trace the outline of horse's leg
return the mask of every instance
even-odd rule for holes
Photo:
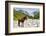
[[[20,21],[18,21],[18,25],[20,28]]]
[[[24,22],[22,22],[22,27],[24,27]]]

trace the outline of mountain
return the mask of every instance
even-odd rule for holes
[[[36,16],[38,17],[39,17],[39,13],[38,15],[35,15],[38,13],[36,12],[35,14],[33,13],[35,16],[33,18],[30,14],[29,16],[29,13],[26,11],[18,10],[20,11],[14,11],[14,20],[17,20],[23,18],[25,16],[26,16],[30,19],[34,18],[35,17],[36,19]]]

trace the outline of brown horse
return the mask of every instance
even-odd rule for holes
[[[22,28],[24,25],[24,21],[27,20],[27,16],[24,17],[20,19],[18,19],[18,25],[20,28],[20,21],[22,24]]]

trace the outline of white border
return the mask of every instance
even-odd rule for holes
[[[8,33],[20,32],[27,32],[38,31],[43,31],[43,5],[38,5],[34,4],[36,5],[32,4],[23,4],[19,3],[21,4],[15,3],[16,4],[12,3],[9,3],[9,11],[10,15],[9,13],[10,19],[10,32]],[[40,27],[36,28],[32,27],[33,28],[19,28],[13,29],[13,9],[14,7],[18,7],[25,8],[39,8],[40,10]]]

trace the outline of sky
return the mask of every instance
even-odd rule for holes
[[[14,8],[17,10],[21,10],[26,11],[31,15],[33,15],[33,12],[38,11],[40,10],[37,8]]]

